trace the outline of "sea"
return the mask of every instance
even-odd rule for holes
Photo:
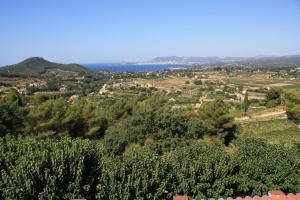
[[[93,64],[81,64],[84,66],[92,70],[99,70],[116,71],[120,71],[137,72],[154,71],[158,71],[170,69],[176,69],[181,68],[182,65],[170,64],[129,64],[103,63],[95,63]]]

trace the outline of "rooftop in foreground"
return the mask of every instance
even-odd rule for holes
[[[260,196],[249,197],[251,196],[232,198],[233,197],[225,198],[221,198],[215,199],[211,198],[208,200],[300,200],[300,193],[294,194],[291,193],[287,194],[284,193],[280,190],[275,190],[268,192],[268,194],[260,197]],[[180,196],[178,195],[173,197],[173,200],[193,200],[193,198],[189,198],[188,196]]]

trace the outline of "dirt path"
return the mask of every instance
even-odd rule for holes
[[[263,120],[280,119],[287,118],[286,111],[282,110],[278,111],[269,112],[258,115],[244,116],[246,117],[235,118],[236,121],[240,121],[257,120]]]

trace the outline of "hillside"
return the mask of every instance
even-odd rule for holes
[[[204,64],[237,64],[250,66],[263,67],[281,67],[294,66],[292,67],[300,66],[300,55],[291,55],[289,56],[278,56],[280,57],[272,56],[247,57],[180,57],[176,56],[164,57],[159,57],[152,59],[154,60],[147,61],[144,63],[159,64],[178,64],[191,65],[195,64],[199,65]]]
[[[300,55],[293,55],[289,56],[271,57],[262,58],[254,60],[256,59],[254,59],[250,60],[250,63],[257,64],[261,66],[262,67],[283,67],[290,66],[295,67],[300,66]]]
[[[84,72],[88,71],[88,69],[80,65],[76,64],[61,64],[48,61],[40,57],[31,57],[17,64],[6,66],[0,68],[0,74],[5,75],[35,75],[40,75],[48,73],[52,71],[58,71],[78,73],[79,72]]]

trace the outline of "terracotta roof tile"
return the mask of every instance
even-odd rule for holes
[[[269,191],[268,194],[270,196],[278,196],[282,195],[285,196],[285,194],[280,190],[271,190],[273,191]]]
[[[268,195],[264,195],[261,197],[257,196],[257,195],[253,197],[247,196],[243,198],[242,197],[238,197],[234,199],[232,197],[226,198],[220,198],[217,200],[300,200],[300,193],[294,194],[290,193],[286,195],[282,191],[278,190],[275,190],[268,192]],[[186,196],[174,196],[173,200],[188,200],[188,197]],[[215,199],[211,199],[209,200],[213,200]]]
[[[253,197],[253,200],[260,200],[262,198],[256,195]]]
[[[287,196],[287,199],[290,200],[299,200],[300,198],[300,196],[298,197],[294,194],[289,193]]]
[[[261,198],[261,200],[271,200],[269,196],[265,195],[264,194]]]
[[[188,197],[186,196],[175,196],[174,195],[173,200],[188,200]]]

